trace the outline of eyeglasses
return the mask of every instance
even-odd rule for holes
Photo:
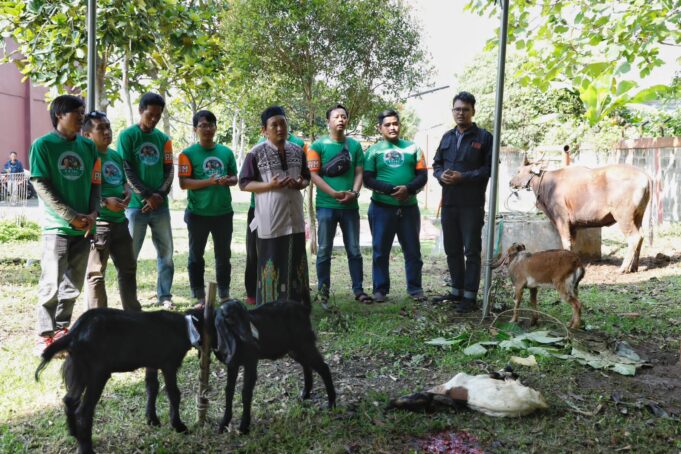
[[[92,111],[86,114],[86,118],[94,119],[98,119],[107,118],[107,117],[106,113],[99,111],[95,111],[97,110],[93,111]]]
[[[453,107],[452,112],[457,113],[467,113],[471,112],[472,109],[470,108],[454,108]]]

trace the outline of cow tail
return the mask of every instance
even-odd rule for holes
[[[654,195],[653,190],[653,182],[651,178],[649,178],[648,187],[649,185],[649,195],[650,193],[648,204],[649,221],[648,236],[649,246],[653,247],[654,233],[654,226],[653,199]]]

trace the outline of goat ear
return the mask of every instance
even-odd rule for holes
[[[222,311],[218,311],[216,315],[215,324],[217,335],[217,346],[216,355],[220,360],[226,364],[231,361],[236,351],[236,339]]]

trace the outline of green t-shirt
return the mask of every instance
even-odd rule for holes
[[[99,152],[99,156],[101,161],[102,175],[102,199],[109,197],[123,198],[125,191],[125,178],[123,166],[123,161],[119,154],[109,148],[106,153]],[[112,211],[103,206],[101,206],[98,219],[109,222],[120,223],[124,222],[126,218],[124,210],[117,212]]]
[[[304,141],[300,138],[293,135],[294,134],[289,134],[289,135],[287,139],[288,141],[297,145],[304,149],[305,145]],[[250,208],[255,208],[255,193],[251,193],[251,199]],[[265,141],[266,139],[262,136],[257,143],[261,143]]]
[[[364,168],[366,172],[375,172],[377,180],[386,182],[395,186],[408,184],[415,178],[416,170],[426,170],[426,166],[422,151],[412,142],[401,139],[395,144],[384,140],[370,147],[365,154],[365,163]],[[417,201],[415,194],[402,203],[392,196],[373,191],[372,200],[389,205],[400,206],[416,205]]]
[[[152,190],[160,189],[164,181],[164,165],[173,163],[172,150],[172,143],[169,137],[156,128],[150,133],[144,133],[138,125],[134,125],[120,132],[118,144],[118,151],[122,158],[130,163],[132,169],[146,187]],[[141,197],[133,192],[129,208],[141,208],[144,203]],[[167,206],[168,202],[166,197],[162,206]]]
[[[96,148],[93,142],[79,135],[73,140],[69,141],[53,131],[37,139],[32,145],[29,155],[31,177],[46,179],[64,203],[79,213],[88,215],[90,208],[90,195],[92,184],[101,184],[101,168]],[[64,219],[57,215],[49,206],[45,206],[45,214],[42,225],[43,232],[72,236],[84,236],[84,231],[75,229]]]
[[[332,188],[337,191],[345,191],[352,190],[355,176],[355,167],[359,166],[364,167],[364,154],[360,143],[352,138],[346,138],[347,146],[352,162],[349,170],[342,175],[334,177],[322,176],[323,180]],[[307,159],[310,170],[317,173],[323,165],[340,153],[343,148],[344,142],[337,142],[328,136],[324,136],[313,143],[309,148],[307,152]],[[347,204],[341,203],[323,191],[316,189],[316,206],[319,207],[339,209],[358,209],[358,203],[356,199]]]
[[[182,151],[178,158],[179,177],[186,177],[199,180],[210,179],[211,175],[222,176],[233,176],[237,174],[235,157],[231,149],[218,143],[212,149],[206,149],[197,143]],[[229,186],[216,185],[198,189],[188,189],[188,210],[195,214],[203,216],[216,216],[234,212],[231,203],[232,199]]]

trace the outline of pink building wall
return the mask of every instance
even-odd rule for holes
[[[11,151],[15,151],[20,161],[28,168],[28,152],[33,141],[53,129],[49,118],[48,105],[45,101],[46,88],[33,86],[29,81],[21,82],[23,76],[13,63],[0,64],[0,165],[6,162]],[[7,48],[11,51],[16,49],[16,44],[10,39],[6,39]]]

